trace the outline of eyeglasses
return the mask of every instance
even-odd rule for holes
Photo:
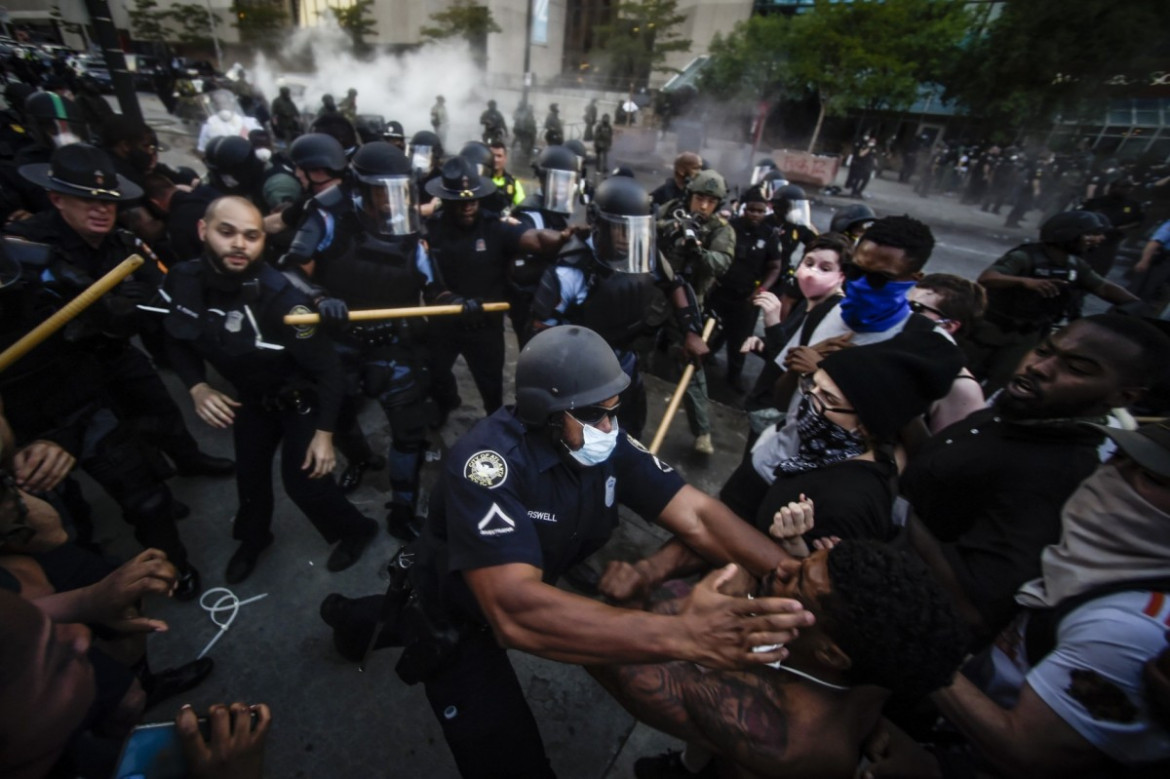
[[[842,271],[848,281],[857,281],[864,277],[867,281],[870,287],[874,289],[882,289],[887,284],[897,280],[892,276],[880,273],[867,271],[853,263],[846,263],[842,265]]]
[[[856,409],[840,407],[831,407],[826,405],[824,401],[820,396],[820,390],[815,383],[812,374],[805,374],[800,377],[799,386],[801,393],[808,397],[813,408],[816,413],[822,416],[827,412],[831,412],[849,414],[856,414]]]
[[[932,313],[938,317],[937,324],[944,324],[952,322],[953,318],[947,317],[941,310],[911,299],[908,303],[910,310],[915,313],[921,314]]]
[[[568,414],[579,422],[583,424],[595,427],[608,417],[615,420],[621,405],[620,402],[612,406],[603,406],[599,404],[584,406],[570,410]]]

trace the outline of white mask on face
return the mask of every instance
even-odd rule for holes
[[[582,423],[584,443],[579,450],[569,450],[573,458],[583,465],[588,466],[594,466],[605,462],[610,456],[616,447],[618,438],[619,426],[616,418],[611,417],[611,430],[607,433],[601,431],[595,427]]]
[[[255,150],[255,157],[262,162],[267,163],[271,159],[272,153],[271,149],[261,147]]]
[[[217,116],[223,122],[227,123],[231,121],[234,115],[232,111],[228,109],[224,109],[217,112]]]

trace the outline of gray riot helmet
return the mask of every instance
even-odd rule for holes
[[[649,273],[655,269],[657,260],[655,223],[652,204],[648,192],[634,179],[620,176],[607,179],[598,186],[594,200],[589,207],[589,221],[591,225],[594,255],[601,264],[613,270],[631,273]]]
[[[562,144],[573,153],[577,158],[580,168],[583,168],[588,158],[588,152],[584,143],[579,139],[569,139]]]
[[[480,176],[486,176],[490,178],[493,174],[494,168],[494,157],[490,147],[480,141],[469,141],[460,151],[458,155],[467,159],[476,165]]]
[[[418,173],[428,173],[442,157],[443,151],[439,136],[435,132],[423,130],[415,133],[410,140],[409,151],[412,169]]]
[[[871,207],[865,204],[854,204],[841,209],[834,214],[830,223],[830,232],[845,234],[857,239],[862,235],[877,218],[876,214]]]
[[[759,187],[764,196],[770,201],[775,191],[789,184],[783,173],[778,169],[773,169],[765,172],[761,181]]]
[[[768,173],[777,171],[778,167],[773,160],[765,158],[760,160],[752,169],[749,184],[750,186],[754,186],[763,182]]]
[[[370,233],[382,236],[404,236],[419,233],[419,221],[417,189],[409,160],[399,148],[384,141],[377,141],[363,145],[353,158],[352,167],[355,180],[354,197],[355,212],[364,228]]]
[[[577,157],[574,152],[564,146],[550,146],[543,150],[532,166],[541,184],[541,208],[548,211],[565,214],[573,214],[574,203],[580,180]]]
[[[588,328],[572,325],[561,325],[537,333],[526,345],[519,356],[515,372],[516,388],[516,415],[523,423],[533,426],[546,425],[553,415],[598,404],[618,395],[629,386],[629,377],[622,369],[611,346],[599,335]]]
[[[309,133],[300,136],[290,145],[289,156],[295,166],[304,170],[325,170],[337,177],[341,176],[347,167],[346,153],[340,142],[335,137],[322,133]]]
[[[777,218],[788,224],[799,225],[811,228],[812,224],[809,202],[805,191],[797,185],[788,184],[774,190],[771,196],[773,211]]]

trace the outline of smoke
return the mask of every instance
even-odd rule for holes
[[[350,88],[357,89],[357,113],[381,115],[383,119],[401,121],[408,139],[417,131],[430,129],[430,111],[438,94],[445,97],[450,126],[447,136],[447,148],[456,151],[468,140],[480,138],[479,116],[485,107],[487,93],[483,72],[476,67],[468,44],[462,40],[430,44],[418,50],[399,55],[385,53],[359,58],[353,54],[351,38],[331,18],[316,27],[299,29],[290,34],[275,61],[258,53],[248,69],[250,82],[261,90],[268,101],[277,96],[281,85],[292,85],[293,97],[302,111],[315,114],[320,107],[322,95],[331,94],[339,103]],[[286,70],[281,62],[312,62],[309,72]],[[304,93],[297,97],[298,87],[303,88]],[[500,104],[506,116],[509,108]]]

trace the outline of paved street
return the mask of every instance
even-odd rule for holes
[[[149,713],[147,720],[165,720],[184,701],[202,709],[213,702],[240,699],[271,704],[275,720],[268,747],[268,777],[453,777],[454,767],[420,687],[406,687],[393,673],[398,650],[380,651],[363,675],[333,652],[329,632],[317,615],[318,604],[330,591],[362,596],[386,587],[381,568],[397,546],[390,536],[382,532],[359,564],[341,574],[329,574],[324,565],[329,549],[277,487],[276,543],[265,552],[254,575],[235,589],[239,599],[268,596],[242,607],[231,627],[210,652],[217,669],[186,701],[177,700]],[[635,722],[580,669],[514,653],[514,660],[559,776],[570,779],[632,776],[633,759],[664,750],[673,741]],[[927,269],[973,277],[1010,246],[1035,234],[1037,214],[1032,214],[1026,230],[1004,231],[1001,217],[990,217],[948,198],[919,199],[907,186],[879,179],[871,184],[869,202],[879,214],[908,213],[934,225],[939,247]],[[193,511],[179,527],[207,589],[223,585],[223,570],[235,546],[229,532],[236,501],[232,480],[174,479],[174,491]],[[713,410],[715,457],[693,455],[684,419],[677,419],[661,454],[698,487],[713,494],[738,462],[745,442],[745,425],[734,395],[721,383],[722,368],[709,369],[716,404]],[[151,664],[157,669],[192,660],[219,631],[198,604],[154,601],[148,610],[169,622],[171,631],[150,637]],[[194,139],[164,113],[153,96],[141,95],[146,115],[169,147],[163,160],[203,169],[190,154]],[[482,415],[477,394],[461,362],[459,373],[463,404],[431,446],[436,457]],[[665,535],[632,517],[595,562],[653,548]],[[89,483],[85,491],[102,507],[99,537],[125,553],[134,548],[129,529]],[[168,375],[191,428],[209,452],[231,455],[231,435],[208,427],[193,416],[185,391]],[[382,521],[389,486],[384,472],[370,474],[353,499],[365,513]],[[639,179],[652,187],[668,174],[674,144],[662,143],[658,160],[637,160]],[[388,430],[379,410],[371,405],[361,417],[377,451],[386,449]],[[650,377],[651,431],[657,424],[671,387]],[[832,210],[854,200],[830,199],[813,205],[817,227],[827,229]],[[437,464],[429,461],[423,480],[432,484]],[[509,366],[515,366],[514,341],[509,337]]]

